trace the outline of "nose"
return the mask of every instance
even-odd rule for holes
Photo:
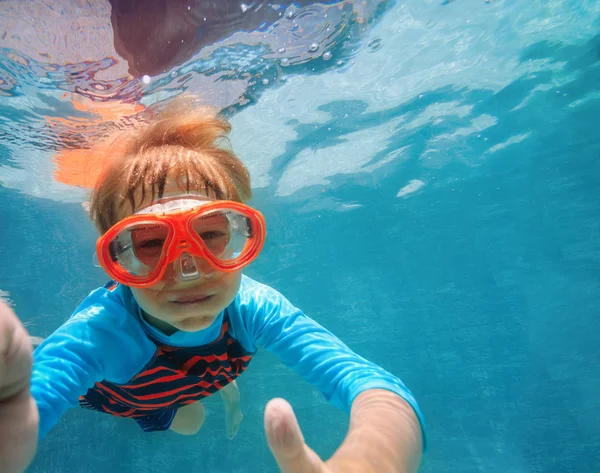
[[[166,275],[170,279],[178,281],[189,281],[204,278],[208,279],[214,276],[215,270],[204,258],[200,257],[194,256],[187,252],[183,252],[180,256],[175,259],[171,264]]]

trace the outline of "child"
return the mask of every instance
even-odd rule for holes
[[[243,275],[240,271],[260,254],[267,232],[262,214],[242,203],[252,197],[248,170],[224,143],[231,125],[208,109],[196,109],[182,102],[161,113],[152,123],[117,137],[118,152],[109,156],[91,196],[90,215],[101,235],[95,246],[99,262],[113,280],[90,294],[75,311],[73,316],[35,350],[31,391],[38,405],[42,438],[69,407],[75,405],[134,420],[146,431],[172,430],[184,434],[196,433],[205,419],[200,400],[219,390],[225,397],[231,436],[235,434],[241,417],[235,379],[246,369],[259,345],[277,354],[282,361],[319,389],[333,403],[351,414],[351,429],[345,446],[354,432],[360,432],[336,458],[367,462],[374,451],[383,465],[387,459],[403,471],[413,471],[418,463],[421,447],[421,414],[413,397],[400,380],[352,352],[339,339],[298,310],[278,292]],[[291,432],[290,424],[283,421],[277,427]]]

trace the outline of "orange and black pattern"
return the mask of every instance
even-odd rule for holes
[[[127,384],[116,384],[104,381],[95,384],[80,400],[80,406],[117,416],[134,418],[145,431],[168,429],[177,408],[211,395],[238,377],[247,367],[253,355],[245,351],[239,342],[230,336],[228,332],[229,323],[227,314],[224,319],[218,339],[209,344],[198,347],[173,347],[157,343],[157,350],[148,365]]]

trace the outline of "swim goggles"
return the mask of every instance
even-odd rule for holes
[[[180,280],[193,280],[203,276],[199,268],[199,258],[204,259],[215,271],[228,272],[239,270],[254,260],[263,248],[266,232],[265,222],[261,213],[241,203],[230,201],[210,201],[189,196],[161,200],[118,222],[96,241],[96,250],[99,263],[113,280],[128,286],[147,287],[159,282],[170,264],[174,263],[175,272]]]

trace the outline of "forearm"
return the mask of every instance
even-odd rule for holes
[[[0,401],[0,461],[2,473],[22,473],[29,465],[34,455],[37,443],[39,417],[35,403],[28,389],[12,398]]]
[[[399,396],[389,391],[381,389],[372,389],[364,392],[357,396],[352,405],[349,431],[342,445],[327,463],[333,471],[342,471],[350,473],[413,473],[417,471],[421,459],[422,449],[422,434],[419,422],[412,408]]]
[[[29,389],[32,362],[31,345],[28,334],[11,309],[0,301],[0,470],[4,473],[21,473],[26,469],[33,457],[37,443],[38,411]]]

